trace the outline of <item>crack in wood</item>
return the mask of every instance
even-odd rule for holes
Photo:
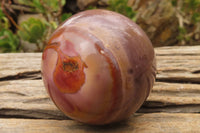
[[[44,98],[34,99],[24,101],[23,103],[41,103],[39,104],[43,103],[47,103],[45,102],[50,101],[50,100],[49,96],[48,98]]]
[[[65,120],[70,119],[61,112],[58,110],[53,111],[51,110],[26,110],[10,108],[3,108],[5,109],[0,109],[0,118],[17,118],[34,119],[48,119]]]
[[[58,110],[53,111],[45,110],[30,110],[12,109],[1,109],[0,112],[0,118],[18,118],[23,119],[46,119],[63,120],[70,120],[70,118],[66,116]],[[155,113],[159,112],[176,113],[200,113],[200,104],[190,104],[188,105],[171,105],[152,107],[151,105],[151,107],[144,105],[135,113]]]
[[[200,70],[196,70],[191,73],[195,74],[199,74],[200,72]]]
[[[156,82],[171,83],[176,83],[191,84],[200,84],[200,79],[196,79],[186,78],[179,78],[181,79],[175,78],[170,78],[172,79],[168,78],[158,78],[157,77]]]
[[[37,71],[30,71],[19,73],[15,75],[10,75],[3,77],[0,78],[0,82],[2,81],[17,80],[22,79],[26,79],[37,80],[42,79],[41,75],[41,71],[39,70]],[[189,78],[164,78],[156,77],[156,82],[160,82],[173,83],[185,83],[196,84],[200,84],[200,80],[199,78],[195,79]],[[194,74],[199,74],[200,72],[200,70],[196,70],[196,71],[191,72]]]
[[[25,96],[27,95],[19,92],[7,91],[3,91],[5,92],[0,92],[0,97],[2,93],[3,94],[9,94],[17,96]]]
[[[30,116],[18,115],[1,115],[0,113],[0,118],[16,118],[23,119],[21,118],[26,119],[40,119],[42,118],[29,117]]]
[[[179,105],[173,104],[175,105],[158,106],[157,107],[155,106],[146,106],[145,104],[136,112],[139,113],[155,113],[160,112],[175,113],[200,113],[200,104],[185,104]]]
[[[34,80],[41,79],[41,71],[39,70],[37,71],[30,71],[19,73],[15,75],[10,75],[3,77],[0,78],[0,82],[3,81],[13,80],[26,79],[30,79]]]
[[[156,56],[169,56],[167,57],[172,56],[172,57],[175,56],[200,56],[200,54],[194,53],[195,54],[190,53],[192,54],[188,53],[181,53],[183,54],[179,53],[168,53],[164,54],[160,53],[156,53]]]

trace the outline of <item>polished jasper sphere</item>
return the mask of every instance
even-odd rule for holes
[[[155,54],[151,42],[139,26],[126,17],[117,13],[105,10],[88,10],[74,15],[57,28],[50,38],[42,56],[42,76],[45,87],[51,98],[57,107],[69,117],[78,121],[91,124],[97,124],[101,125],[119,121],[127,118],[139,109],[149,94],[155,79]]]

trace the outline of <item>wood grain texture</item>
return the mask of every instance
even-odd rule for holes
[[[186,46],[188,47],[165,47],[156,49],[157,61],[158,72],[157,76],[157,80],[167,82],[177,82],[186,83],[184,82],[193,83],[200,83],[200,46],[190,47]]]
[[[48,120],[20,119],[0,119],[0,132],[3,133],[56,133],[63,133],[67,132],[78,133],[120,133],[142,133],[194,133],[198,133],[200,130],[200,114],[189,114],[191,113],[186,114],[178,113],[180,114],[173,113],[175,114],[163,113],[156,113],[152,114],[143,114],[135,115],[128,120],[123,122],[110,125],[100,126],[91,126],[76,122],[77,121],[69,120]]]
[[[0,82],[0,116],[10,118],[14,117],[15,118],[22,117],[26,118],[55,119],[67,119],[56,107],[50,99],[43,85],[42,80],[18,79],[20,80],[16,80],[4,81]],[[200,84],[192,84],[170,83],[156,82],[149,97],[142,107],[138,112],[143,113],[165,112],[169,112],[196,113],[200,112]]]
[[[32,118],[53,119],[64,119],[66,118],[56,107],[52,102],[48,96],[42,82],[42,80],[13,80],[9,81],[6,81],[0,82],[0,116],[9,118],[15,117],[13,118],[19,117],[28,118]]]
[[[157,62],[157,68],[158,72],[157,76],[157,80],[161,81],[178,82],[191,82],[200,83],[200,46],[192,46],[194,47],[184,46],[180,47],[174,46],[176,47],[165,47],[157,48],[155,49]],[[29,78],[34,75],[38,74],[39,77],[40,75],[39,70],[40,72],[41,57],[41,53],[20,53],[16,54],[14,53],[10,53],[8,54],[0,54],[0,80],[5,78],[9,76],[14,76],[23,77],[23,74],[30,76]]]
[[[87,126],[83,124],[75,122],[66,117],[62,112],[60,112],[52,102],[47,94],[42,81],[40,71],[41,53],[20,53],[0,54],[0,133],[16,131],[16,133],[21,132],[52,132],[56,131],[60,132],[64,131],[75,132],[95,132],[99,131],[104,132],[148,132],[196,132],[200,131],[200,86],[200,46],[194,46],[192,47],[168,47],[156,48],[157,68],[157,75],[156,82],[148,99],[138,111],[139,115],[135,115],[127,122],[106,127],[95,127]]]
[[[40,71],[41,57],[41,53],[17,53],[19,54],[11,53],[3,53],[5,54],[0,54],[0,79],[4,77],[17,75],[17,73],[20,77],[20,73],[33,72],[31,73],[35,72]]]

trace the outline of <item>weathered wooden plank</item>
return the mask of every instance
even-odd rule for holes
[[[158,72],[157,76],[157,80],[161,81],[174,82],[191,82],[200,83],[200,46],[185,46],[183,47],[179,46],[176,46],[172,47],[161,47],[154,50],[156,50],[157,64]]]
[[[49,98],[43,85],[42,80],[13,80],[11,81],[6,81],[0,82],[0,117],[15,117],[32,118],[53,119],[64,119],[66,118],[56,107]]]
[[[118,132],[154,132],[200,132],[200,50],[200,46],[188,47],[168,47],[156,48],[157,67],[158,71],[156,82],[149,97],[137,114],[132,117],[128,121],[114,125],[95,127],[88,126],[71,120],[65,116],[62,112],[59,111],[49,98],[42,83],[40,71],[41,53],[36,53],[0,54],[0,133],[20,132],[35,132],[33,133],[42,132]],[[168,112],[166,113],[154,113],[156,112]]]
[[[0,82],[0,117],[6,117],[10,118],[11,117],[15,118],[19,117],[28,118],[55,119],[67,119],[56,107],[49,98],[43,85],[42,80],[29,80],[14,80],[4,81]],[[200,112],[200,84],[190,84],[170,83],[156,82],[153,88],[152,92],[147,100],[139,111],[140,112],[146,112],[150,113],[155,112]]]
[[[142,107],[138,112],[148,113],[151,112],[194,112],[199,113],[200,111],[200,84],[192,84],[174,83],[170,83],[156,82],[154,86],[150,95],[143,105]]]
[[[183,56],[188,55],[200,55],[199,48],[200,50],[200,46],[170,46],[166,47],[161,47],[155,48],[156,52],[157,55],[160,56],[166,56],[181,55]]]
[[[163,81],[156,83],[150,96],[138,112],[200,112],[200,53],[200,46],[195,46],[193,47],[170,47],[156,48],[158,73],[157,76],[157,81]],[[18,117],[31,118],[54,119],[67,119],[55,106],[51,101],[48,96],[43,86],[41,79],[40,71],[41,53],[20,53],[16,54],[10,53],[12,54],[0,54],[0,117],[12,117],[16,118]]]
[[[174,83],[170,83],[156,82],[149,97],[148,97],[147,101],[152,101],[163,103],[156,106],[158,106],[178,105],[184,105],[191,104],[195,105],[196,104],[200,104],[200,84],[188,84]],[[150,105],[148,106],[154,106],[152,105],[148,104]]]
[[[156,113],[152,114],[144,114],[136,115],[132,117],[128,120],[123,122],[110,125],[102,126],[91,126],[74,121],[70,120],[48,120],[20,119],[0,119],[0,132],[3,133],[56,133],[63,133],[67,132],[80,133],[98,133],[102,132],[109,133],[138,133],[136,132],[143,133],[181,133],[196,133],[200,131],[200,114],[184,114],[180,113],[176,114],[160,113]]]
[[[161,81],[172,82],[189,82],[200,83],[200,56],[184,56],[180,55],[178,56],[173,55],[170,55],[166,56],[157,56],[157,80]]]
[[[200,83],[200,46],[189,46],[191,47],[185,46],[180,47],[174,46],[176,47],[166,47],[156,48],[157,68],[158,71],[157,78],[158,81],[169,82],[183,82]],[[11,53],[7,54],[0,54],[0,80],[22,78],[26,77],[27,78],[37,78],[41,77],[39,72],[40,70],[41,57],[41,53],[19,53],[17,54]]]
[[[27,72],[31,72],[38,71],[40,70],[41,58],[41,53],[8,53],[3,53],[5,54],[0,54],[0,78],[13,75],[16,75],[20,73]]]

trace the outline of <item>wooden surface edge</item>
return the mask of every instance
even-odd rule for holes
[[[109,125],[101,126],[96,126],[88,125],[74,121],[75,120],[56,120],[34,119],[6,119],[0,118],[0,132],[3,133],[56,133],[63,133],[67,132],[80,133],[96,133],[100,132],[113,133],[133,133],[137,132],[144,133],[181,133],[187,133],[185,132],[192,133],[196,132],[195,133],[200,131],[200,114],[188,113],[153,113],[149,114],[136,114],[129,119],[130,120],[123,121],[119,123]]]

